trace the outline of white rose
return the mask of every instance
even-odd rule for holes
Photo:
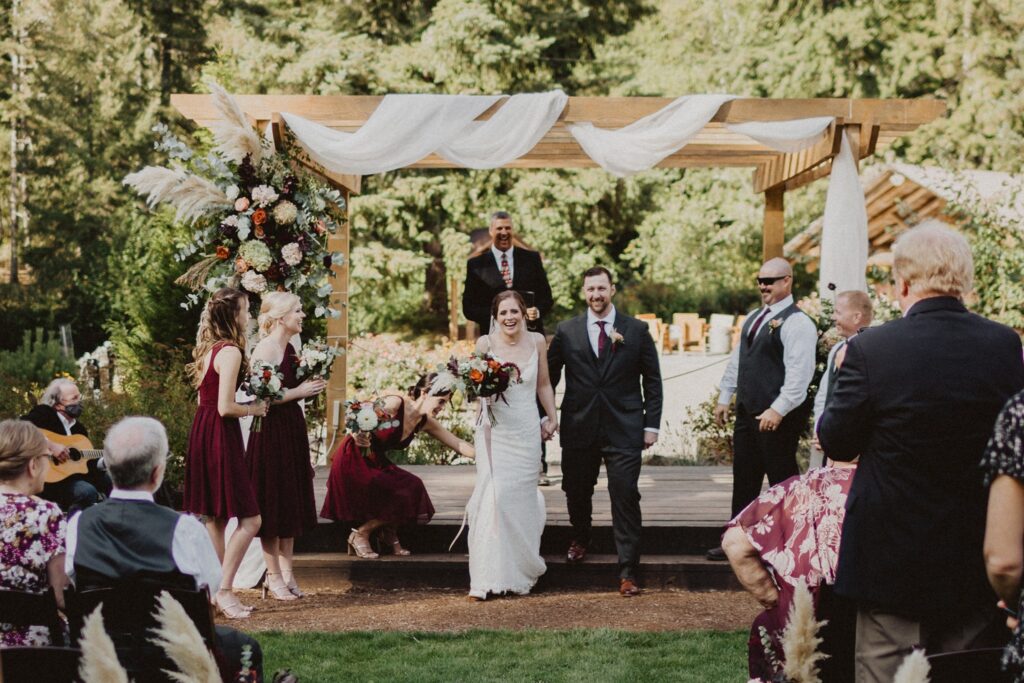
[[[237,185],[231,184],[225,191],[225,195],[227,196],[228,200],[233,202],[239,195],[240,191]]]
[[[281,252],[283,259],[288,265],[293,266],[298,265],[302,260],[302,253],[301,248],[297,243],[293,242],[282,247]]]
[[[371,409],[365,409],[358,412],[356,419],[359,429],[363,431],[371,431],[378,426],[378,419],[376,413]]]
[[[270,378],[268,382],[269,388],[273,391],[279,391],[281,387],[281,382],[279,378],[275,375]]]

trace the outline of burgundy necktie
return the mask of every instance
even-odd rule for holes
[[[765,308],[761,314],[753,323],[748,334],[748,345],[752,344],[758,330],[767,315],[770,311],[770,308]]]
[[[597,321],[597,325],[599,326],[599,331],[597,343],[598,351],[598,358],[602,357],[607,346],[609,339],[605,329],[606,321]]]
[[[502,252],[501,265],[501,276],[505,282],[506,288],[512,288],[513,283],[506,252]]]

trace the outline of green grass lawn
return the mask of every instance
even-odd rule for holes
[[[516,682],[592,682],[617,681],[643,683],[658,681],[742,683],[746,682],[746,632],[693,631],[665,633],[642,633],[601,629],[566,631],[473,631],[462,633],[366,632],[344,633],[284,633],[272,631],[256,634],[264,651],[267,680],[275,669],[290,667],[304,683],[355,681],[446,683],[487,681]]]

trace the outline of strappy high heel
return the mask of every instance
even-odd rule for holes
[[[398,538],[395,530],[390,529],[381,534],[382,539],[388,550],[392,554],[396,556],[407,556],[412,555],[410,551],[402,547]]]
[[[288,572],[282,571],[282,580],[286,576],[290,576],[285,585],[292,594],[297,598],[302,598],[306,597],[306,593],[300,589],[295,580],[294,576],[294,572]]]
[[[229,619],[246,619],[250,617],[251,613],[231,591],[219,591],[215,594],[214,603],[218,611],[224,616]],[[231,596],[234,601],[226,601],[220,596],[225,593]]]
[[[380,554],[373,552],[369,542],[362,537],[358,530],[352,528],[352,532],[348,538],[348,554],[357,556],[362,559],[378,559]]]
[[[281,584],[277,586],[271,585],[271,576],[283,577],[280,573],[272,573],[268,572],[262,586],[262,599],[266,600],[268,592],[275,600],[284,601],[292,601],[299,598],[293,594],[286,583],[280,578]]]

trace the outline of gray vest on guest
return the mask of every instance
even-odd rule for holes
[[[770,407],[772,403],[778,396],[785,379],[784,350],[779,327],[792,315],[805,315],[794,302],[777,315],[762,322],[759,330],[752,343],[748,342],[750,328],[764,310],[760,308],[757,313],[748,317],[743,327],[740,342],[740,350],[736,397],[737,404],[743,406],[748,414],[757,415]],[[778,329],[773,329],[769,325],[778,320]]]
[[[78,523],[78,539],[74,555],[77,588],[81,590],[104,587],[124,581],[143,581],[171,587],[195,589],[195,578],[179,572],[172,555],[174,531],[180,518],[179,513],[151,502],[112,498],[82,511]]]

